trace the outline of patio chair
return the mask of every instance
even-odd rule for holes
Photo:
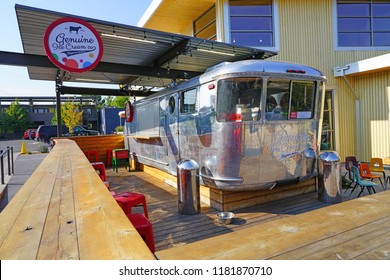
[[[366,188],[369,194],[371,194],[371,190],[375,193],[376,193],[375,188],[378,185],[374,183],[374,182],[366,180],[361,179],[359,170],[357,167],[353,166],[352,165],[352,170],[354,182],[355,184],[354,188],[351,193],[352,193],[354,189],[358,186],[362,187],[361,188],[361,190],[357,197],[360,197],[364,190]]]
[[[347,171],[344,176],[344,178],[347,178],[347,173],[348,175],[348,182],[346,186],[347,186],[344,192],[347,192],[348,189],[352,188],[351,195],[354,190],[355,190],[355,187],[353,187],[354,183],[353,175],[351,167],[354,166],[358,167],[358,163],[355,156],[349,156],[345,157],[345,168]]]
[[[386,175],[382,158],[371,158],[370,163],[370,170],[371,172],[382,173],[383,175],[384,182],[386,182]],[[383,187],[384,187],[383,183],[382,186]]]
[[[371,173],[370,167],[368,163],[361,163],[359,167],[360,174],[361,178],[366,179],[373,181],[374,179],[378,179],[380,182],[383,189],[385,189],[380,175],[375,175]]]

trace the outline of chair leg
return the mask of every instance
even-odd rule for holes
[[[355,184],[350,193],[350,196],[352,194],[358,185],[358,184],[355,183]],[[351,185],[352,185],[352,184],[351,183]]]
[[[379,180],[381,184],[383,190],[385,190],[385,186],[380,177]]]
[[[361,190],[357,197],[361,197],[359,196],[363,193],[364,187],[361,187]]]

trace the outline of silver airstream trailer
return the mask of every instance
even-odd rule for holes
[[[201,184],[218,189],[236,191],[269,189],[282,185],[296,183],[316,175],[316,161],[321,123],[321,107],[325,78],[321,72],[313,68],[297,64],[262,60],[247,60],[220,64],[209,69],[203,74],[196,78],[164,90],[132,104],[133,118],[126,123],[125,136],[125,143],[132,157],[138,162],[158,168],[176,176],[177,164],[184,159],[194,159],[199,165]]]

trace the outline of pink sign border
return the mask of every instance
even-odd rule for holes
[[[95,29],[93,26],[83,20],[77,18],[68,17],[62,18],[55,21],[50,24],[46,30],[44,37],[44,48],[47,55],[50,61],[55,65],[61,69],[71,72],[76,72],[80,73],[89,71],[96,67],[100,61],[103,55],[103,43],[99,33]],[[83,25],[87,28],[94,34],[98,41],[99,49],[98,56],[94,62],[87,67],[83,68],[76,68],[78,69],[68,67],[60,63],[52,54],[49,44],[49,37],[51,33],[56,26],[66,22],[76,22]]]

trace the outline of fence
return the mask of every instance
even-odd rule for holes
[[[5,175],[4,168],[5,170],[4,160],[5,156],[7,158],[8,168],[8,175],[14,174],[14,166],[13,151],[13,147],[9,147],[7,146],[6,150],[0,150],[0,170],[1,184],[5,184]]]

